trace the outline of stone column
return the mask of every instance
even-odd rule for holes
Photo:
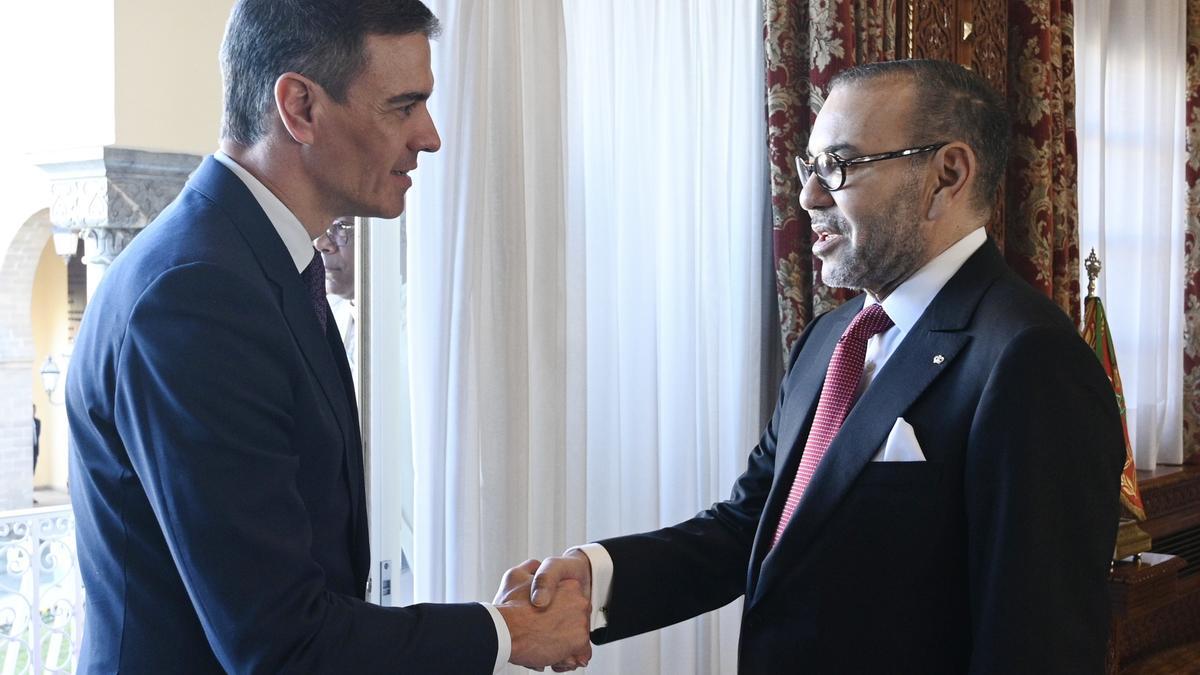
[[[152,152],[112,146],[80,150],[62,151],[37,157],[36,162],[50,177],[52,200],[49,219],[54,226],[77,232],[84,240],[84,262],[87,267],[88,295],[90,299],[108,267],[137,233],[177,196],[189,175],[198,165],[202,158],[189,154]]]

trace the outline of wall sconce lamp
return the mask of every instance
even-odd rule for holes
[[[69,263],[71,257],[76,254],[78,245],[79,236],[79,232],[72,230],[68,228],[56,226],[52,228],[52,239],[55,252],[63,259],[64,263]]]
[[[48,398],[52,404],[58,404],[62,401],[55,401],[54,396],[57,390],[61,374],[61,370],[51,355],[48,355],[39,372],[44,390]]]

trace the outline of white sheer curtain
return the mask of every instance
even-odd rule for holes
[[[413,568],[416,600],[490,599],[503,571],[535,553],[547,555],[584,536],[584,448],[566,441],[569,399],[566,390],[566,313],[563,272],[567,265],[562,128],[562,14],[557,4],[540,0],[436,0],[429,3],[445,29],[433,48],[436,89],[430,105],[444,141],[441,153],[424,158],[409,197],[410,320],[415,483]]]
[[[1107,309],[1124,386],[1130,435],[1138,468],[1152,468],[1159,463],[1182,463],[1182,404],[1184,196],[1186,63],[1185,0],[1089,0],[1075,4],[1077,122],[1080,164],[1079,198],[1081,258],[1094,246],[1104,265],[1097,290]]]
[[[593,538],[649,529],[679,521],[727,494],[758,432],[762,241],[767,194],[761,9],[758,2],[566,0],[571,223],[581,227],[581,265],[570,270],[574,286],[583,285],[586,332],[588,535]],[[740,610],[736,607],[597,653],[594,671],[606,673],[734,673]]]
[[[583,541],[654,528],[684,519],[727,494],[758,434],[762,414],[761,383],[764,242],[767,208],[761,7],[758,1],[432,0],[445,29],[434,47],[435,93],[431,104],[444,141],[442,152],[423,160],[409,199],[410,320],[416,479],[414,570],[416,600],[456,600],[489,598],[503,570],[527,557],[543,557]],[[739,611],[734,607],[664,631],[597,649],[589,673],[735,673]]]

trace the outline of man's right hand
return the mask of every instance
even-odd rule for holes
[[[572,549],[564,555],[545,559],[537,569],[532,580],[531,601],[535,607],[544,607],[550,604],[562,582],[570,580],[578,583],[584,595],[590,599],[592,579],[591,574],[591,563],[587,555],[578,549]]]
[[[589,630],[590,598],[577,579],[567,579],[556,585],[553,602],[548,596],[539,606],[534,606],[530,600],[534,580],[533,572],[538,569],[538,562],[531,560],[507,572],[497,593],[495,605],[508,626],[512,642],[511,663],[539,670],[545,666],[554,665],[556,670],[565,670],[586,665],[591,657],[590,635]],[[543,594],[538,594],[539,601],[543,599]]]

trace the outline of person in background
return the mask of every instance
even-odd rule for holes
[[[352,373],[357,377],[357,337],[358,309],[355,298],[355,258],[354,219],[350,217],[339,217],[314,243],[315,248],[320,252],[325,269],[325,288],[331,311],[343,343]]]

